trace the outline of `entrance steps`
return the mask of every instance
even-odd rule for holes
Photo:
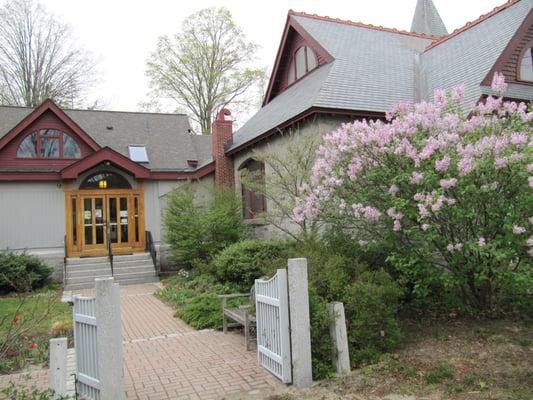
[[[66,265],[65,290],[76,290],[81,289],[94,288],[94,279],[102,277],[111,277],[111,268],[108,257],[91,257],[89,258],[67,258]],[[113,257],[113,269],[115,281],[122,285],[157,282],[158,280],[150,253],[138,253],[130,255],[117,255]]]

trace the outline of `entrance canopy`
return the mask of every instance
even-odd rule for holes
[[[108,162],[121,169],[129,173],[136,178],[146,179],[150,177],[150,170],[108,147],[104,147],[96,152],[68,166],[61,171],[61,178],[66,179],[76,179],[84,172],[102,163]]]

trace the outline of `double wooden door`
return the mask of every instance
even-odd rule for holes
[[[69,256],[98,256],[107,254],[110,244],[114,254],[124,254],[144,250],[145,246],[144,215],[144,210],[142,198],[142,192],[134,190],[103,190],[99,191],[85,190],[81,190],[67,194],[67,252]]]

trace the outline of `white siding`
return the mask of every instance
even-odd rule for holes
[[[64,189],[56,182],[0,182],[0,249],[26,249],[30,250],[55,248],[63,250],[65,229]]]

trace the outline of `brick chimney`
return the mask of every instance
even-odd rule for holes
[[[225,117],[231,115],[230,111],[223,107],[218,113],[216,119],[212,125],[212,152],[215,163],[215,185],[225,185],[230,187],[234,187],[234,163],[231,157],[226,156],[225,151],[226,145],[232,143],[233,139],[232,124],[233,124],[231,120],[226,120]]]

